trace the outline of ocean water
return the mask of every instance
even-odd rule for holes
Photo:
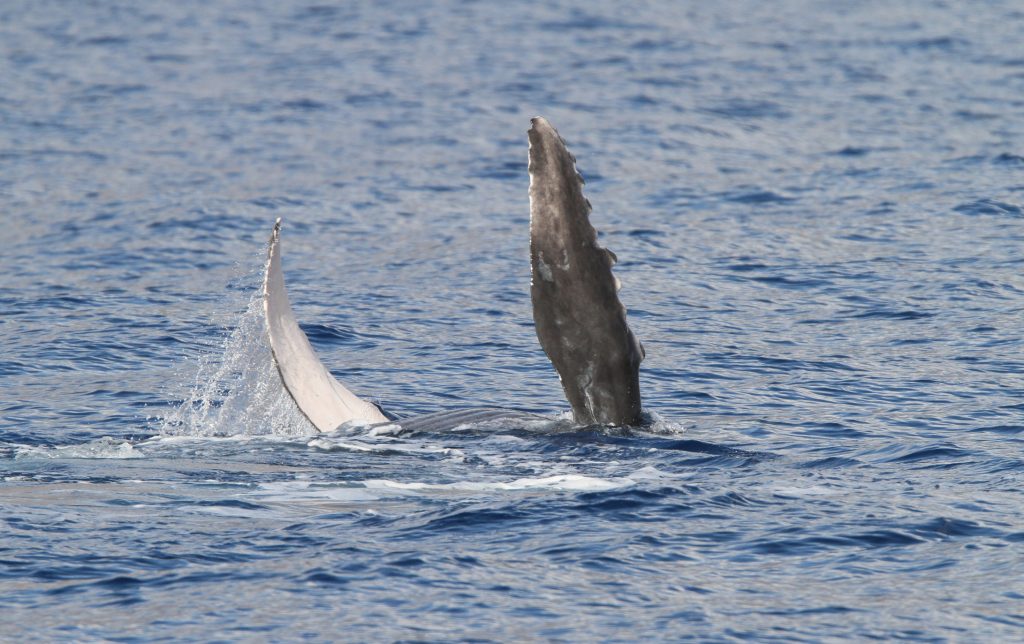
[[[824,640],[1009,641],[1024,638],[1024,10],[1015,2],[538,2],[91,2],[7,0],[0,5],[0,634],[4,641],[820,641]],[[640,378],[651,426],[629,430],[572,427],[556,376],[536,342],[529,305],[527,127],[537,113],[554,123],[578,158],[603,244],[615,251],[631,324],[648,351]],[[257,299],[267,240],[276,217],[283,218],[284,269],[297,316],[326,365],[348,386],[401,416],[476,405],[514,406],[548,419],[533,425],[484,424],[431,433],[353,426],[317,436],[281,389],[268,353]]]

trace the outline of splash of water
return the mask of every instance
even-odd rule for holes
[[[262,293],[255,293],[233,331],[225,341],[220,355],[208,354],[199,359],[193,384],[184,401],[163,419],[159,431],[165,435],[208,436],[251,435],[306,436],[316,434],[315,430],[298,408],[282,384],[271,354],[264,313]]]

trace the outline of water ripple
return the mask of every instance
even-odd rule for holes
[[[1022,257],[1021,12],[1009,3],[806,6],[802,3],[506,3],[306,4],[270,3],[36,3],[14,0],[0,7],[0,186],[6,253],[0,284],[0,622],[9,641],[223,640],[616,641],[1020,640],[1022,565]],[[538,112],[556,123],[578,157],[602,243],[614,249],[630,323],[647,349],[641,381],[649,426],[630,431],[572,427],[557,376],[539,348],[530,318],[525,128]],[[477,406],[513,407],[541,415],[537,423],[473,425],[433,433],[351,425],[317,436],[282,388],[265,341],[259,292],[267,236],[275,218],[284,218],[285,270],[296,315],[324,363],[355,390],[399,416]]]

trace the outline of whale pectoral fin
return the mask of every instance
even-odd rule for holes
[[[598,245],[596,232],[589,220],[590,204],[582,192],[583,181],[563,140],[545,119],[536,116],[529,131],[530,219],[532,277],[531,294],[536,332],[541,345],[557,371],[576,422],[582,424],[634,425],[640,422],[639,365],[643,358],[643,350],[627,324],[625,309],[617,297],[618,282],[612,272],[615,255]]]
[[[355,420],[373,423],[388,420],[375,405],[357,397],[334,378],[317,357],[305,334],[295,320],[285,286],[281,265],[280,234],[281,220],[277,219],[269,242],[268,259],[263,287],[264,309],[273,359],[285,388],[302,412],[319,431],[331,431],[342,423]]]

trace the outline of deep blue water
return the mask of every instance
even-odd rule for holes
[[[557,3],[14,2],[0,4],[0,231],[0,638],[7,640],[698,641],[874,639],[1008,641],[1024,638],[1024,18],[1018,2]],[[556,376],[533,336],[529,299],[526,128],[537,113],[557,126],[579,160],[603,243],[617,253],[622,299],[648,354],[641,373],[645,406],[657,421],[645,431],[573,430]],[[519,407],[552,419],[535,427],[488,425],[428,435],[354,428],[315,437],[274,379],[254,297],[273,219],[284,217],[284,266],[296,312],[327,365],[353,389],[401,416],[475,404]]]

